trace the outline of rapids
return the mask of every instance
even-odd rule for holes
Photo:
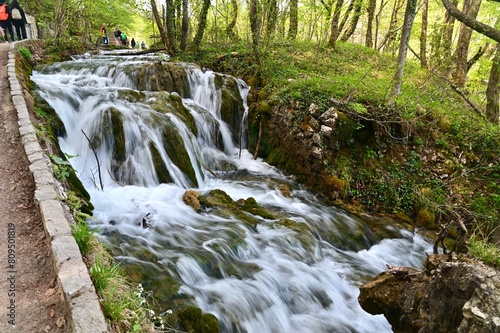
[[[215,82],[215,73],[187,64],[178,64],[188,74],[189,94],[182,97],[182,103],[196,120],[197,134],[175,113],[159,113],[152,106],[152,101],[162,100],[158,94],[171,92],[139,90],[137,70],[159,61],[154,55],[141,57],[100,55],[93,57],[44,66],[33,72],[32,77],[39,93],[57,113],[65,125],[66,136],[58,138],[61,149],[71,157],[70,161],[90,195],[95,209],[89,223],[96,227],[100,238],[108,243],[117,260],[121,261],[134,280],[152,291],[163,312],[174,306],[175,299],[190,300],[204,311],[216,315],[224,332],[275,333],[312,332],[391,332],[391,327],[383,316],[373,316],[363,311],[357,301],[360,285],[387,268],[385,264],[420,267],[425,251],[432,252],[432,244],[418,233],[370,216],[359,217],[335,207],[329,206],[276,169],[259,159],[254,160],[246,148],[246,138],[235,139],[234,130],[223,121],[220,113],[221,93]],[[262,217],[254,228],[233,217],[218,216],[210,211],[197,212],[183,202],[182,196],[188,188],[204,194],[212,189],[222,189],[234,200],[253,197],[260,206],[278,213],[299,225],[306,224],[311,232],[302,232],[297,228],[286,228]],[[172,126],[181,137],[196,178],[188,178],[182,168],[175,164],[159,127]],[[104,134],[111,109],[118,110],[124,131],[126,156],[124,162],[118,165],[113,150],[115,140]],[[172,178],[170,183],[162,183],[156,173],[151,148],[153,144]],[[91,138],[100,138],[102,144],[93,146],[101,164],[102,189],[98,186],[96,158],[84,134]],[[245,111],[241,118],[244,129],[247,109],[246,100],[249,88],[243,81],[236,79]],[[131,92],[141,92],[141,98],[121,98]],[[176,289],[174,298],[165,290]]]

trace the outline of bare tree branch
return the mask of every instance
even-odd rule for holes
[[[465,14],[459,10],[452,4],[450,0],[442,0],[443,5],[449,13],[459,21],[474,30],[494,40],[500,44],[500,31],[490,26],[478,21],[471,17]]]

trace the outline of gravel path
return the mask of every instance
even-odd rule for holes
[[[1,42],[0,47],[0,192],[0,332],[19,332],[26,333],[47,332],[54,333],[71,331],[68,325],[68,315],[63,295],[53,262],[49,243],[39,211],[34,202],[34,182],[19,134],[17,114],[11,99],[9,82],[7,73],[8,53],[11,44]]]

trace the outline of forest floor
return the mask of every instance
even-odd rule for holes
[[[7,71],[8,55],[10,44],[0,43],[0,89],[2,93],[0,107],[0,253],[0,332],[70,332],[67,323],[67,310],[54,265],[50,246],[39,211],[34,201],[35,185],[19,134],[17,113],[12,102]]]

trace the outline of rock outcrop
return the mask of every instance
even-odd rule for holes
[[[361,286],[358,300],[364,310],[372,314],[383,314],[392,326],[394,332],[445,333],[453,332],[474,333],[500,332],[500,272],[465,255],[446,255],[441,254],[428,257],[424,263],[424,270],[420,271],[409,268],[398,268],[390,267],[387,271],[380,274],[371,281]]]

